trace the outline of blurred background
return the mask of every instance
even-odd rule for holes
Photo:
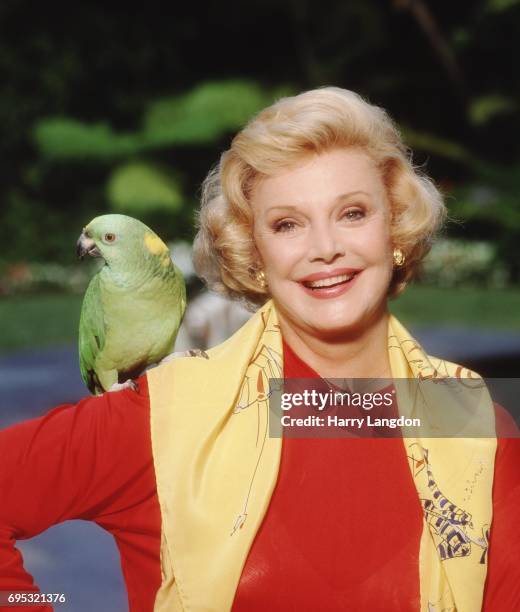
[[[145,3],[136,11],[110,3],[84,2],[71,5],[5,0],[0,5],[0,382],[0,426],[39,415],[58,403],[75,401],[87,392],[79,377],[76,353],[77,330],[83,292],[95,269],[75,259],[75,244],[82,227],[96,215],[116,211],[140,218],[168,241],[187,278],[191,307],[177,348],[211,345],[221,340],[249,315],[206,294],[190,268],[190,250],[200,184],[236,131],[255,113],[280,96],[327,84],[353,89],[394,116],[417,164],[433,177],[445,192],[451,220],[426,262],[421,278],[390,306],[432,353],[463,362],[490,376],[517,376],[520,362],[520,186],[520,77],[517,69],[520,48],[520,0],[480,0],[459,3],[424,0],[261,0],[191,3]],[[111,539],[99,541],[82,525],[72,533],[66,524],[22,545],[28,567],[43,590],[74,590],[76,604],[70,610],[126,610],[124,589]]]

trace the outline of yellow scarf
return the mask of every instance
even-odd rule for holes
[[[229,612],[248,553],[267,510],[277,480],[282,442],[280,437],[269,437],[269,378],[283,378],[282,341],[274,305],[270,300],[226,342],[208,351],[209,359],[179,358],[147,372],[150,397],[152,447],[162,522],[161,562],[162,582],[156,598],[154,612]],[[492,489],[496,438],[404,438],[412,476],[425,514],[419,559],[421,612],[476,612],[481,609],[487,566],[487,539],[492,517]],[[389,321],[389,355],[393,378],[471,377],[476,375],[452,363],[429,357],[392,315]],[[417,386],[396,385],[400,414],[427,419],[433,415],[428,389],[411,400]],[[494,431],[494,407],[484,386],[479,409],[480,418]]]

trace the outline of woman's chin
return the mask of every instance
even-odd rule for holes
[[[282,326],[287,325],[292,328],[301,330],[310,335],[329,341],[341,341],[342,338],[355,337],[361,332],[366,331],[379,318],[377,313],[382,312],[387,302],[366,304],[361,308],[359,303],[354,303],[346,298],[334,300],[319,300],[308,303],[308,298],[287,300],[287,295],[280,299],[272,296],[277,307]],[[294,305],[299,305],[295,309]]]
[[[379,307],[360,309],[351,304],[337,304],[333,306],[332,302],[329,307],[315,307],[296,309],[279,309],[284,322],[291,327],[297,328],[312,336],[331,342],[338,342],[359,336],[359,334],[364,333],[379,320],[380,316],[384,311],[384,304]]]
[[[348,320],[350,321],[332,322],[316,322],[308,327],[313,330],[316,337],[329,341],[338,341],[350,337],[357,336],[365,327],[362,321],[354,320]]]
[[[297,326],[304,330],[310,335],[329,341],[338,341],[342,338],[356,335],[366,327],[366,322],[363,317],[352,316],[351,312],[349,316],[345,316],[345,312],[339,313],[330,312],[324,313],[310,312],[312,313],[301,313]],[[293,324],[297,322],[293,318]],[[338,314],[341,316],[333,316]]]

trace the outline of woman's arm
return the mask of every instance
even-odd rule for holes
[[[500,612],[508,610],[520,610],[520,441],[518,429],[514,420],[500,405],[495,404],[497,432],[497,448],[493,488],[493,520],[491,530],[489,553],[489,561],[484,600],[483,612]]]
[[[129,390],[82,399],[78,404],[59,406],[42,417],[21,423],[0,432],[0,591],[21,590],[37,590],[32,578],[24,569],[21,554],[15,547],[16,540],[33,537],[51,526],[69,519],[85,519],[120,528],[126,524],[125,509],[132,508],[155,495],[152,458],[149,446],[149,409],[146,376],[138,379],[139,393]]]

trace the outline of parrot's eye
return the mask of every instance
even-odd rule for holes
[[[116,238],[115,234],[111,233],[106,233],[104,237],[105,241],[109,243],[110,243],[114,242]]]

